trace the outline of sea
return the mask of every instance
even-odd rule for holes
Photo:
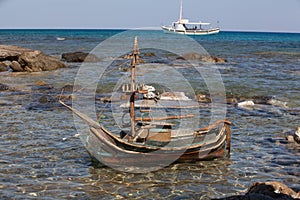
[[[234,195],[244,194],[251,185],[256,182],[279,181],[296,191],[300,191],[300,145],[286,140],[287,135],[293,134],[300,125],[300,33],[242,32],[221,31],[219,34],[207,36],[177,36],[157,30],[42,30],[19,30],[0,30],[0,45],[14,45],[37,50],[60,59],[63,53],[78,52],[95,53],[101,60],[96,63],[65,63],[67,67],[53,71],[29,73],[0,72],[0,154],[0,199],[171,199],[203,199],[222,198]],[[195,94],[218,95],[223,92],[227,99],[222,108],[224,117],[231,121],[231,152],[229,158],[191,163],[175,163],[156,170],[146,172],[119,170],[94,161],[86,149],[85,144],[80,137],[80,130],[76,126],[77,122],[70,111],[61,106],[57,101],[61,93],[72,96],[72,86],[97,85],[90,89],[95,93],[94,104],[99,112],[104,109],[102,124],[113,132],[117,125],[108,116],[112,106],[100,100],[104,97],[110,97],[118,84],[129,76],[125,69],[131,63],[122,56],[131,51],[135,35],[138,36],[141,58],[149,71],[159,78],[145,81],[154,83],[160,81],[158,85],[162,85],[172,90],[184,91],[191,100]],[[198,52],[227,60],[220,63],[203,63],[198,67],[177,58],[187,53]],[[204,119],[208,124],[212,117],[211,104],[206,102],[203,107],[207,112],[199,111],[200,119]],[[86,72],[88,77],[80,80],[81,73]]]

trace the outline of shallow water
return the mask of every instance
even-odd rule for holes
[[[286,132],[293,132],[300,124],[300,80],[300,34],[292,34],[223,32],[211,37],[195,38],[210,54],[228,59],[227,63],[218,65],[226,90],[226,94],[243,99],[273,97],[277,103],[272,105],[259,105],[252,109],[239,108],[233,104],[227,104],[227,117],[232,123],[232,145],[231,158],[227,160],[219,160],[189,164],[174,164],[160,170],[142,174],[123,173],[107,167],[99,166],[92,162],[77,133],[71,113],[55,101],[64,86],[73,84],[80,65],[72,62],[71,67],[55,71],[29,74],[0,73],[0,82],[14,89],[0,91],[0,104],[1,108],[0,119],[0,199],[144,199],[206,199],[241,194],[255,181],[280,181],[299,192],[300,188],[300,146],[285,141]],[[118,31],[61,31],[32,31],[0,31],[1,43],[17,45],[41,50],[47,54],[58,55],[62,53],[76,51],[90,51],[101,42]],[[144,32],[158,40],[162,37],[160,31]],[[49,86],[37,86],[37,81],[45,81]],[[206,92],[206,88],[198,87],[195,91]],[[65,37],[66,41],[58,41],[55,37]],[[98,102],[99,106],[104,106],[109,111],[109,106]],[[191,82],[198,79],[191,75]],[[110,77],[111,84],[116,80]],[[111,90],[100,88],[107,92]],[[188,70],[183,73],[190,74]]]

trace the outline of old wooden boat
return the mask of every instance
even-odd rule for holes
[[[193,115],[182,115],[154,118],[136,117],[136,113],[135,101],[138,94],[146,95],[148,91],[141,88],[135,88],[135,66],[137,57],[139,53],[137,46],[137,39],[135,39],[131,65],[131,89],[127,94],[129,95],[130,133],[113,133],[93,119],[83,113],[61,101],[59,102],[71,111],[88,125],[90,131],[80,134],[85,134],[84,140],[85,146],[92,156],[105,165],[120,168],[136,167],[140,168],[159,167],[163,167],[175,162],[194,162],[202,160],[209,160],[217,158],[230,157],[230,122],[226,119],[219,120],[206,127],[193,130],[184,127],[182,128],[173,129],[174,124],[167,122],[170,119],[180,119],[193,117]],[[151,112],[144,108],[142,112]]]

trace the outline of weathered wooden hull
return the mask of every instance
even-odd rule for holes
[[[91,128],[91,134],[87,142],[88,143],[87,148],[91,155],[99,161],[105,165],[116,168],[120,170],[126,170],[130,168],[140,169],[155,169],[167,166],[173,163],[182,162],[195,162],[205,160],[210,160],[218,158],[223,158],[229,156],[228,151],[226,148],[226,137],[221,137],[219,141],[215,144],[208,147],[206,146],[190,149],[186,147],[186,151],[183,149],[168,150],[164,149],[160,149],[156,151],[148,152],[147,153],[127,150],[125,150],[119,147],[111,140],[104,135],[101,134],[99,129]]]
[[[195,162],[203,160],[209,160],[217,158],[230,157],[230,122],[225,120],[220,121],[208,127],[193,131],[193,135],[191,140],[185,140],[182,144],[182,140],[177,138],[173,139],[165,146],[157,146],[145,145],[133,142],[128,142],[113,134],[85,115],[67,105],[62,104],[71,110],[85,122],[89,125],[90,129],[91,130],[84,135],[85,146],[92,156],[105,165],[123,170],[134,167],[134,168],[145,169],[155,169],[167,166],[172,163],[177,162]]]
[[[121,142],[113,138],[100,128],[91,128],[91,135],[89,138],[87,148],[93,157],[94,157],[105,165],[119,168],[134,167],[142,168],[149,167],[162,167],[177,162],[194,162],[219,158],[229,157],[230,154],[229,149],[230,142],[229,124],[225,124],[220,133],[216,134],[216,140],[206,141],[198,143],[193,143],[189,146],[181,147],[156,147],[137,145],[133,143]]]

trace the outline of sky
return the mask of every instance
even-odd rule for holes
[[[162,25],[168,25],[179,18],[180,0],[0,0],[0,29],[15,28],[34,28],[38,29],[47,28],[60,28],[67,29],[71,28],[88,29],[92,28],[99,29],[114,29],[149,28],[158,29]],[[296,32],[300,33],[300,0],[197,0],[183,0],[183,17],[194,21],[211,22],[213,26],[219,26],[221,30],[234,31],[259,31],[282,32]]]

